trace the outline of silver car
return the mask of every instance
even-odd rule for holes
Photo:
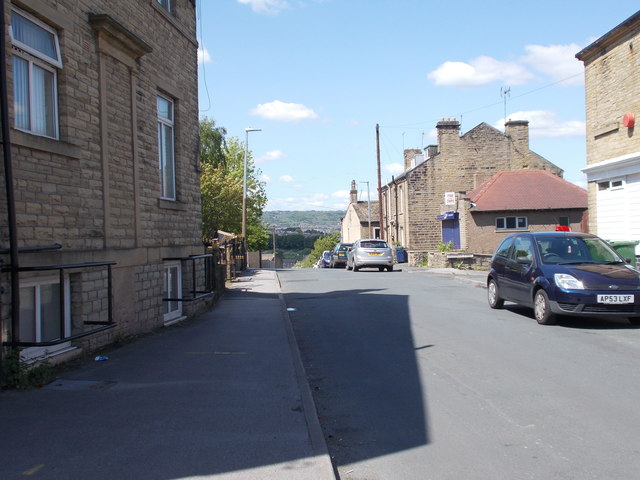
[[[393,255],[392,250],[384,240],[378,239],[360,239],[355,242],[348,253],[346,266],[347,270],[357,271],[361,268],[378,268],[381,272],[386,268],[390,273],[393,269]]]

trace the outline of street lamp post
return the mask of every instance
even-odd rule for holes
[[[248,144],[249,132],[261,131],[261,129],[255,129],[250,127],[245,129],[246,136],[245,141],[244,161],[243,180],[243,186],[242,209],[242,235],[243,241],[246,245],[246,225],[247,217],[246,207],[247,191],[247,173],[248,151]]]

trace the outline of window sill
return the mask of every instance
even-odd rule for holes
[[[179,317],[170,319],[165,321],[164,322],[163,326],[166,327],[170,326],[183,321],[187,319],[187,317],[183,315]]]
[[[158,207],[162,209],[172,210],[177,211],[186,211],[188,206],[178,201],[162,199],[160,198],[158,201]]]
[[[16,129],[11,129],[10,134],[11,143],[20,146],[60,155],[72,158],[79,159],[81,156],[81,149],[74,145],[62,141],[27,133]]]

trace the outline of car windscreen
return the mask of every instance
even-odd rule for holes
[[[618,263],[623,261],[617,253],[598,237],[548,237],[542,236],[535,239],[543,262],[552,264],[589,263]]]

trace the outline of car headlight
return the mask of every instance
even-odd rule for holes
[[[556,273],[554,276],[555,284],[560,288],[564,290],[583,290],[584,288],[583,283],[572,275],[560,273]]]

